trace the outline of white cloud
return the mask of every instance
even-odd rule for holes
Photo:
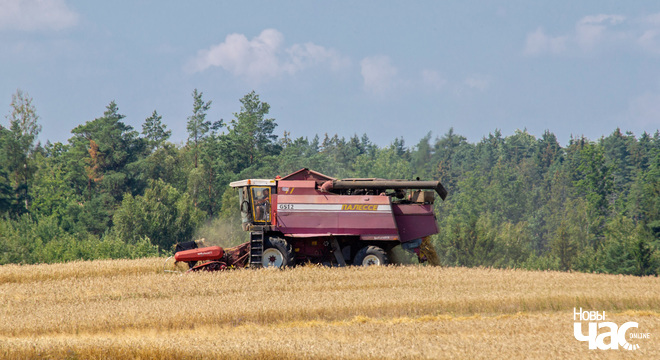
[[[527,35],[524,54],[529,55],[535,55],[545,53],[557,54],[565,51],[567,38],[565,36],[553,37],[548,36],[544,33],[543,29],[539,27],[536,31]]]
[[[656,14],[652,14],[642,17],[641,22],[642,22],[653,25],[660,25],[660,13],[654,13]]]
[[[637,42],[643,49],[649,52],[660,54],[660,43],[658,39],[658,35],[660,34],[660,30],[653,29],[645,30],[642,35],[638,37]]]
[[[378,56],[366,57],[361,62],[361,72],[364,82],[364,87],[368,92],[377,93],[383,93],[393,88],[396,78],[398,72],[397,68],[392,65],[389,57],[382,55],[376,55]]]
[[[5,29],[27,31],[52,30],[60,30],[71,27],[78,23],[79,15],[70,9],[63,0],[0,0],[0,29]]]
[[[656,13],[643,17],[640,22],[641,26],[641,35],[638,36],[636,40],[638,45],[644,50],[656,54],[660,54],[660,41],[659,37],[660,33],[660,13]]]
[[[306,43],[304,44],[295,44],[286,50],[289,56],[289,60],[284,67],[288,73],[294,73],[303,69],[318,65],[327,64],[334,70],[339,70],[349,65],[349,60],[342,56],[332,49],[328,49],[322,46],[316,45],[312,43]]]
[[[465,79],[464,84],[470,88],[482,91],[485,91],[490,85],[491,80],[489,76],[478,74],[472,74]]]
[[[587,50],[592,49],[597,44],[604,40],[608,25],[616,25],[624,21],[625,17],[618,15],[610,15],[600,14],[598,15],[587,16],[583,18],[576,24],[575,33],[575,40],[579,47]]]
[[[422,83],[431,88],[438,90],[443,88],[447,84],[447,80],[441,76],[439,72],[435,70],[425,69],[421,72]]]
[[[201,72],[213,66],[222,68],[235,75],[252,77],[273,76],[279,73],[279,62],[277,57],[277,53],[283,41],[283,35],[274,29],[266,29],[258,36],[249,41],[244,34],[231,34],[226,36],[225,41],[217,45],[213,45],[208,49],[200,50],[195,58],[190,62],[189,66],[193,72]]]
[[[227,35],[224,42],[199,51],[197,55],[186,65],[187,69],[192,72],[201,72],[211,67],[220,67],[236,76],[243,77],[253,80],[261,80],[287,74],[293,74],[310,67],[327,65],[334,71],[346,66],[349,61],[333,50],[312,43],[296,44],[283,50],[284,36],[280,32],[274,29],[265,29],[257,36],[250,40],[243,34],[233,34]]]
[[[614,26],[622,23],[627,19],[623,16],[617,15],[598,14],[586,16],[581,19],[576,23],[574,32],[565,35],[553,36],[546,35],[542,28],[538,28],[533,32],[527,34],[523,53],[530,56],[539,55],[547,53],[553,55],[578,52],[582,53],[591,51],[598,46],[606,42],[610,42],[629,37],[629,35],[622,31],[611,30]]]

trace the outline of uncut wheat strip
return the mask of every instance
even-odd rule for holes
[[[480,275],[488,274],[487,278],[480,276],[471,280],[477,283],[481,280],[485,282],[493,282],[492,286],[498,286],[509,289],[511,286],[524,285],[526,279],[534,279],[540,276],[547,282],[559,283],[564,286],[573,284],[582,287],[594,286],[591,280],[596,279],[603,279],[603,275],[554,272],[536,272],[516,270],[475,269],[457,268],[439,268],[412,266],[405,267],[389,267],[385,268],[395,271],[412,281],[421,279],[425,282],[434,279],[433,274],[446,274],[445,279],[457,278],[461,281],[475,272]],[[16,271],[8,271],[16,276],[28,279],[51,274],[51,276],[42,280],[65,278],[67,274],[74,277],[109,276],[119,275],[125,273],[135,274],[160,272],[160,257],[151,259],[131,260],[111,260],[84,262],[76,262],[64,264],[25,266],[8,265],[0,268],[0,276],[4,269],[21,269]],[[351,273],[361,277],[370,270],[357,267],[347,269],[331,269],[320,267],[300,267],[293,270],[332,276],[339,274],[342,278]],[[310,283],[327,280],[324,276],[309,278]],[[573,283],[572,278],[581,278],[585,280],[581,283]],[[608,280],[627,277],[609,275]],[[501,280],[515,278],[514,282]],[[59,273],[63,273],[61,277],[57,277]],[[263,272],[257,276],[264,276]],[[336,272],[340,270],[344,272]]]
[[[423,277],[415,280],[408,272],[404,273],[398,269],[385,269],[371,273],[356,274],[356,272],[339,272],[334,269],[323,269],[317,278],[304,272],[252,272],[248,271],[222,273],[210,280],[202,274],[196,274],[175,278],[182,281],[172,280],[168,277],[156,276],[147,279],[139,276],[130,276],[121,278],[119,286],[132,292],[142,289],[151,292],[150,288],[145,286],[145,282],[157,281],[161,287],[176,283],[177,291],[182,287],[187,287],[191,290],[205,291],[206,288],[199,289],[199,281],[206,282],[209,287],[222,288],[224,292],[256,291],[250,284],[263,288],[264,283],[269,283],[266,291],[277,291],[315,289],[359,288],[364,289],[406,286],[424,290],[440,288],[445,292],[457,289],[463,292],[472,288],[479,290],[487,289],[493,292],[516,292],[516,290],[556,291],[557,289],[574,290],[584,293],[601,289],[605,285],[609,290],[634,291],[638,294],[653,293],[657,288],[658,281],[645,283],[632,278],[624,278],[617,282],[613,277],[600,278],[600,284],[595,281],[589,281],[589,286],[572,287],[570,282],[564,281],[556,286],[547,286],[548,282],[538,282],[538,277],[526,281],[521,277],[515,277],[510,281],[483,274],[464,276],[455,276],[449,273],[444,276],[429,276],[421,271],[417,273]],[[66,294],[72,294],[69,288],[80,283],[87,293],[97,291],[101,295],[107,293],[107,287],[83,286],[94,279],[76,280],[61,282],[58,286],[67,287]],[[34,286],[3,286],[15,295],[22,289],[34,289]],[[110,279],[99,279],[104,283],[119,278],[113,275]],[[639,280],[654,279],[652,278],[643,278]],[[297,275],[303,275],[303,280]],[[322,278],[322,282],[315,280]]]
[[[151,291],[154,289],[149,289],[142,284],[148,283],[149,282],[139,281],[141,279],[137,279],[134,283],[136,284],[144,290],[146,287],[148,292],[141,296],[147,296],[149,297],[154,295],[158,296],[158,292]],[[120,291],[119,294],[114,294],[105,290],[101,290],[105,293],[102,295],[106,296],[120,298],[122,295]],[[85,291],[89,291],[89,289],[104,289],[103,287],[90,285],[91,286],[81,286],[86,289],[88,289]],[[185,283],[190,284],[190,279],[186,279]],[[373,282],[367,286],[371,287],[373,286]],[[124,284],[122,284],[122,291],[124,288]],[[32,299],[36,299],[38,297],[32,297]],[[186,293],[185,290],[181,292]],[[133,293],[133,295],[129,294],[131,296],[135,296]],[[196,289],[190,289],[193,291]],[[66,294],[69,294],[68,290]],[[179,290],[181,289],[176,289]]]
[[[572,338],[572,313],[532,314],[502,317],[475,317],[461,318],[443,317],[431,320],[427,318],[385,319],[356,318],[346,321],[324,322],[316,321],[312,324],[288,323],[273,325],[248,324],[236,327],[224,326],[203,326],[191,330],[163,331],[150,330],[91,335],[61,336],[44,336],[31,339],[0,339],[0,353],[14,357],[71,357],[75,355],[82,358],[234,358],[242,357],[267,358],[334,358],[382,358],[401,359],[434,358],[582,358],[586,357],[609,358],[659,358],[660,350],[659,342],[639,340],[641,349],[633,352],[588,350],[588,345]],[[609,319],[616,322],[636,321],[649,333],[660,333],[660,317],[618,314]]]
[[[149,297],[154,290],[153,282],[162,294],[168,293],[174,296],[182,292],[196,293],[213,291],[220,292],[291,291],[392,288],[402,286],[424,292],[440,291],[446,293],[456,291],[463,294],[473,289],[475,293],[486,290],[493,294],[522,293],[557,292],[586,294],[605,291],[614,293],[633,292],[641,296],[657,294],[660,284],[657,278],[640,278],[603,275],[558,273],[456,268],[445,269],[422,267],[393,267],[391,268],[370,269],[350,268],[346,269],[310,268],[299,268],[288,271],[233,271],[214,274],[191,274],[180,276],[157,274],[123,274],[111,273],[99,279],[83,276],[58,280],[41,282],[39,286],[14,284],[1,284],[5,294],[13,294],[10,298],[33,297],[37,291],[43,292],[41,288],[49,288],[47,300],[63,301],[69,298],[82,296],[75,291],[81,288],[85,295],[100,297],[107,296],[111,292],[130,293],[136,296]],[[97,286],[99,282],[105,286]],[[65,289],[58,292],[57,288]]]
[[[113,329],[146,329],[151,328],[180,329],[191,328],[201,324],[241,324],[246,322],[273,323],[295,319],[299,320],[318,319],[342,319],[358,315],[377,316],[413,316],[443,313],[453,309],[456,314],[467,307],[462,300],[453,302],[439,301],[421,301],[411,297],[398,300],[378,300],[367,303],[348,296],[330,301],[306,302],[277,297],[269,301],[258,299],[251,299],[234,306],[224,306],[215,299],[207,297],[194,297],[187,302],[175,302],[158,299],[147,302],[131,299],[119,302],[97,303],[93,306],[54,306],[41,313],[25,314],[10,318],[8,322],[16,325],[2,328],[2,334],[81,333],[91,333]],[[495,314],[502,299],[487,301],[471,302],[468,307]],[[516,302],[515,297],[503,301]]]
[[[45,289],[48,296],[29,296],[30,301],[14,301],[0,318],[6,320],[0,330],[2,334],[62,332],[97,331],[105,328],[190,327],[200,323],[238,323],[248,321],[272,322],[290,319],[325,318],[334,319],[363,314],[370,315],[415,315],[453,312],[460,313],[536,310],[567,308],[577,302],[584,305],[592,304],[607,308],[651,308],[657,304],[657,297],[631,296],[629,292],[613,296],[609,289],[587,294],[583,292],[549,295],[544,287],[535,295],[530,293],[530,286],[539,282],[533,278],[528,287],[505,291],[501,285],[506,280],[492,278],[512,273],[519,284],[528,273],[479,270],[466,276],[449,276],[445,282],[450,284],[460,277],[460,284],[453,283],[449,291],[440,287],[429,286],[423,282],[435,277],[422,276],[416,281],[399,281],[399,285],[393,286],[390,281],[429,274],[427,268],[384,268],[371,270],[302,268],[291,271],[250,271],[175,277],[157,275],[123,276],[101,279],[66,279],[67,286],[60,286],[57,281],[50,282],[53,288]],[[628,290],[634,290],[635,281],[624,281]],[[607,280],[608,285],[616,285],[615,277]],[[572,288],[554,286],[557,292]]]
[[[114,260],[75,261],[66,263],[49,264],[27,265],[8,264],[0,266],[0,284],[13,283],[26,283],[50,280],[60,280],[70,278],[104,277],[122,274],[130,274],[134,275],[150,273],[158,273],[163,271],[164,258],[145,258],[130,260],[124,259]]]

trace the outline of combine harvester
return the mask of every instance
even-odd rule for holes
[[[198,247],[204,243],[198,240],[177,244],[175,256],[176,263],[187,262],[191,271],[205,270],[213,271],[231,268],[289,267],[299,263],[319,263],[332,266],[359,265],[384,265],[389,263],[388,252],[397,245],[417,255],[420,261],[429,260],[430,264],[439,265],[434,249],[430,243],[429,236],[438,232],[433,206],[436,192],[444,201],[448,193],[439,181],[415,181],[372,179],[348,179],[338,180],[308,169],[304,168],[284,177],[272,179],[249,179],[233,182],[229,185],[238,190],[243,230],[250,232],[250,241],[235,247],[224,249],[218,246]]]

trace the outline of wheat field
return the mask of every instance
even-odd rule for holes
[[[56,359],[235,359],[258,358],[318,359],[521,358],[660,358],[660,278],[574,273],[408,266],[330,268],[305,266],[284,270],[237,270],[214,273],[175,274],[162,272],[163,258],[114,260],[31,266],[0,265],[0,358],[15,359],[45,358]],[[607,312],[607,319],[620,325],[628,321],[638,321],[637,332],[650,334],[650,339],[627,340],[640,345],[640,350],[589,350],[587,342],[578,342],[573,335],[573,307]]]

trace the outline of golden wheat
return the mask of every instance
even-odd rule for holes
[[[528,358],[639,356],[660,358],[660,344],[654,339],[640,341],[641,349],[633,352],[591,350],[573,338],[573,307],[609,312],[607,318],[614,322],[639,321],[641,331],[660,337],[660,282],[658,278],[552,272],[410,266],[332,268],[305,266],[287,270],[245,270],[177,275],[161,273],[164,259],[80,262],[52,265],[0,266],[0,357],[9,358],[275,358],[482,358],[505,357]]]
[[[135,274],[158,273],[162,271],[162,267],[165,259],[155,258],[145,258],[147,259],[129,260],[112,260],[78,261],[58,264],[18,265],[12,264],[0,266],[0,284],[9,283],[20,283],[49,280],[61,280],[67,278],[83,278],[115,276],[125,274],[133,275]]]

